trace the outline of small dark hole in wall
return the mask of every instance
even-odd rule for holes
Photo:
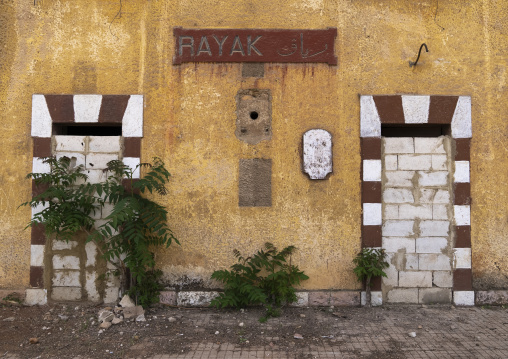
[[[259,116],[258,112],[254,111],[250,112],[250,117],[252,120],[256,120]]]
[[[241,128],[241,133],[244,134],[248,131],[247,130],[246,128]]]
[[[381,136],[386,137],[436,137],[450,135],[451,131],[450,125],[432,124],[406,124],[402,125],[382,125],[381,132]]]
[[[64,135],[87,136],[122,136],[122,129],[121,125],[101,125],[97,126],[96,124],[92,125],[79,125],[53,124],[53,135]]]

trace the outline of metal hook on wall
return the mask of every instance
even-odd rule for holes
[[[411,67],[416,66],[419,60],[421,52],[423,47],[425,47],[426,52],[429,52],[427,45],[424,42],[420,47],[419,49],[418,56],[415,62],[409,61],[409,66]]]

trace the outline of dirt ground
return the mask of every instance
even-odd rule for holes
[[[27,307],[14,303],[3,302],[0,308],[0,358],[149,358],[162,353],[170,358],[179,357],[198,349],[217,347],[228,344],[234,350],[246,351],[250,348],[267,348],[294,358],[320,357],[312,348],[338,348],[352,358],[401,358],[412,357],[424,358],[428,356],[408,356],[411,352],[425,351],[424,343],[430,343],[435,353],[452,348],[458,355],[441,357],[479,357],[508,358],[508,319],[507,310],[503,308],[455,308],[448,306],[386,306],[374,308],[353,308],[349,307],[331,308],[284,308],[280,317],[270,319],[265,323],[260,323],[259,319],[263,314],[262,308],[250,308],[244,311],[203,308],[178,308],[159,305],[146,311],[146,322],[127,320],[100,332],[97,314],[105,306],[86,303],[72,303]],[[493,348],[490,339],[501,341],[498,348]],[[476,356],[475,350],[484,355]],[[493,349],[491,357],[487,355]]]

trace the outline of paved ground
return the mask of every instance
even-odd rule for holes
[[[409,358],[508,358],[508,310],[500,307],[490,308],[473,307],[457,308],[446,306],[385,306],[376,308],[298,308],[285,311],[281,317],[271,319],[266,323],[258,323],[260,310],[251,309],[244,313],[209,309],[185,310],[173,308],[162,308],[147,315],[152,318],[151,324],[125,323],[124,327],[117,326],[122,332],[110,330],[106,333],[119,343],[126,343],[122,350],[100,351],[93,355],[61,351],[58,357],[79,359],[98,358],[148,358],[152,359],[189,358],[211,359],[216,358]],[[28,352],[0,352],[0,358],[51,358],[44,351],[30,356]],[[164,320],[165,325],[169,316],[179,317],[173,328],[165,330],[160,326],[150,332],[148,328],[155,327],[157,320]],[[134,329],[140,340],[124,340],[129,329]],[[95,341],[107,340],[106,334],[100,334]],[[301,334],[303,339],[296,339],[294,334]]]

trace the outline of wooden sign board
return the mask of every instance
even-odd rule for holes
[[[331,65],[337,65],[337,58],[334,52],[334,45],[337,34],[337,28],[329,28],[322,30],[296,30],[274,29],[186,29],[177,26],[174,30],[175,44],[175,55],[172,63],[176,65],[187,62],[264,62],[287,63],[327,63]]]

